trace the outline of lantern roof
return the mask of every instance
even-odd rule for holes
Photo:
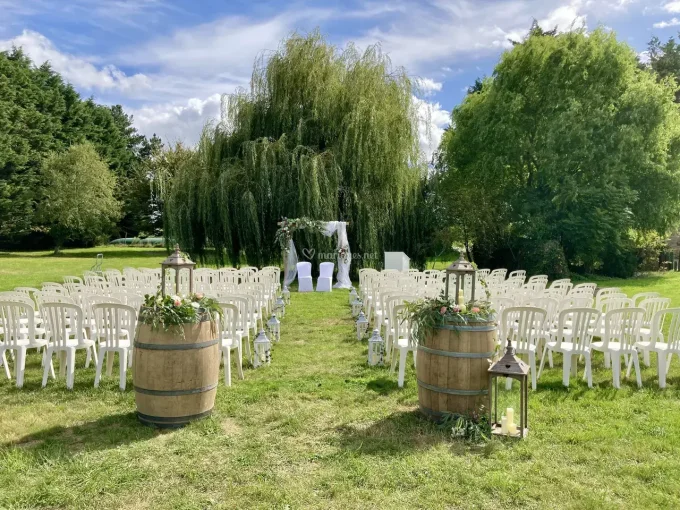
[[[359,315],[356,322],[362,324],[368,324],[369,322],[365,315],[363,311],[362,310],[359,314]]]
[[[174,252],[161,263],[162,267],[181,268],[193,268],[195,265],[195,263],[181,253],[179,245],[175,243]]]
[[[463,274],[474,274],[476,271],[473,265],[465,259],[464,254],[460,252],[460,256],[458,260],[454,262],[446,268],[446,273]]]
[[[488,372],[493,375],[504,376],[526,376],[529,372],[529,366],[515,355],[515,349],[512,347],[510,339],[508,342],[505,353],[501,358],[488,369]]]

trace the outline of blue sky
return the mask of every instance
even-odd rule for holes
[[[135,118],[135,125],[145,134],[158,133],[164,140],[194,143],[205,121],[220,116],[220,95],[247,86],[254,59],[264,52],[276,49],[282,39],[294,31],[307,32],[318,26],[332,44],[342,47],[351,41],[361,48],[379,42],[395,64],[404,67],[421,84],[418,101],[421,118],[421,145],[425,153],[431,152],[448,122],[450,111],[463,97],[465,88],[479,76],[490,75],[500,55],[509,46],[508,39],[521,39],[535,17],[544,28],[570,29],[571,25],[612,29],[637,52],[644,51],[653,34],[664,40],[680,31],[680,0],[393,0],[301,1],[267,0],[0,0],[0,50],[20,45],[38,64],[46,60],[84,95],[108,104],[121,103]]]

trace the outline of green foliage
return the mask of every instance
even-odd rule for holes
[[[642,271],[657,271],[659,268],[660,256],[663,251],[667,249],[665,238],[661,236],[655,231],[632,231],[630,236],[635,247],[637,258],[637,266]]]
[[[317,32],[305,37],[293,35],[274,53],[256,61],[249,91],[240,91],[225,99],[225,116],[221,124],[207,127],[195,153],[178,170],[167,197],[166,224],[170,236],[197,256],[202,257],[211,246],[220,262],[228,258],[236,266],[244,256],[250,264],[260,265],[280,260],[280,252],[274,240],[278,221],[285,216],[349,221],[348,238],[354,252],[380,253],[386,249],[407,251],[413,258],[422,258],[418,212],[425,169],[420,159],[412,85],[404,70],[394,68],[378,47],[370,47],[361,55],[352,45],[341,51],[325,42]],[[297,233],[299,243],[331,250],[331,240],[318,240],[311,231]]]
[[[491,437],[491,427],[486,409],[482,406],[479,412],[473,412],[469,414],[458,414],[446,413],[443,418],[440,426],[445,429],[451,430],[452,439],[462,439],[474,443],[480,443],[488,441]]]
[[[183,297],[176,295],[163,296],[160,291],[155,295],[145,295],[144,303],[140,311],[140,322],[150,325],[156,330],[162,329],[167,330],[186,324],[195,324],[207,320],[215,320],[221,310],[216,300],[199,293]]]
[[[413,325],[414,337],[421,343],[427,334],[432,332],[435,327],[453,323],[466,324],[470,322],[486,322],[492,320],[495,312],[489,301],[478,300],[461,305],[457,304],[453,297],[445,298],[442,294],[440,298],[426,299],[407,303],[407,312]]]
[[[680,210],[679,129],[678,111],[673,102],[674,86],[666,81],[657,82],[654,75],[638,67],[635,53],[628,46],[617,41],[614,34],[598,29],[586,35],[582,30],[553,36],[535,33],[503,55],[491,78],[453,110],[453,127],[444,136],[437,163],[451,221],[465,226],[465,240],[473,244],[476,261],[481,265],[521,266],[532,272],[541,272],[535,253],[547,249],[554,253],[553,274],[562,273],[558,244],[571,267],[583,272],[632,273],[628,265],[607,269],[607,264],[620,264],[618,258],[630,249],[630,228],[663,233],[673,226]]]
[[[131,186],[127,180],[140,178],[139,169],[150,150],[150,143],[132,127],[132,119],[124,113],[120,106],[110,107],[96,104],[92,99],[82,100],[77,92],[45,63],[36,68],[20,49],[0,53],[0,242],[18,244],[44,229],[36,215],[43,195],[43,182],[38,178],[43,161],[51,152],[62,152],[72,145],[88,141],[92,143],[101,157],[118,178],[117,198],[123,202],[123,207],[120,228],[129,236],[141,231],[138,211],[143,210],[150,196],[135,195],[133,200],[128,196]]]
[[[107,166],[101,159],[91,143],[72,145],[66,152],[60,154],[54,153],[49,155],[42,166],[40,178],[44,189],[37,212],[42,224],[46,225],[55,242],[57,252],[66,240],[75,238],[86,239],[96,239],[108,235],[120,215],[120,206],[114,195],[116,179]]]
[[[279,222],[279,227],[275,235],[275,239],[279,244],[282,251],[288,251],[290,241],[294,233],[299,230],[306,230],[320,233],[324,231],[326,221],[313,220],[304,217],[293,219],[283,218],[281,222]]]
[[[648,51],[649,61],[647,65],[655,72],[660,80],[671,80],[675,86],[675,101],[680,103],[680,89],[677,84],[680,82],[680,46],[672,36],[666,43],[661,43],[660,39],[656,36],[651,39],[648,45]]]

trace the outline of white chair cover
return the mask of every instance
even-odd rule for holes
[[[320,274],[317,280],[316,292],[329,292],[333,289],[331,288],[334,268],[334,263],[330,262],[324,262],[320,264]]]
[[[311,275],[311,262],[300,262],[297,264],[298,282],[298,292],[306,292],[313,291],[313,283]]]

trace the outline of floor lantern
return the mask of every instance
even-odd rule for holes
[[[524,439],[528,432],[528,380],[529,366],[515,355],[515,350],[512,346],[510,339],[508,341],[505,354],[488,369],[489,381],[488,393],[489,397],[489,419],[492,434]],[[498,378],[510,378],[520,381],[519,430],[514,420],[514,408],[508,408],[500,423],[498,423]]]
[[[450,279],[451,275],[455,275],[455,301],[457,305],[465,305],[464,293],[465,277],[468,275],[472,276],[471,297],[470,301],[475,301],[475,292],[476,270],[472,264],[465,259],[463,253],[461,253],[459,259],[446,268],[446,275],[445,296],[448,300],[449,295]]]
[[[280,321],[277,319],[276,314],[272,314],[271,318],[267,322],[267,326],[271,336],[274,342],[279,342],[280,338]]]
[[[368,328],[369,322],[365,315],[363,311],[361,311],[356,322],[356,328],[357,340],[360,341],[362,340]]]
[[[193,271],[196,264],[181,254],[179,245],[175,243],[174,252],[161,263],[161,291],[163,296],[176,294],[180,295],[180,271],[183,269],[188,269],[189,273],[189,293],[193,294]],[[166,289],[166,271],[172,268],[175,272],[175,285],[174,292],[170,289]]]
[[[273,308],[273,312],[277,315],[277,317],[283,318],[285,315],[285,303],[283,297],[279,296],[276,300]]]
[[[352,286],[349,293],[349,302],[350,306],[357,298],[358,300],[358,295],[354,286]]]
[[[368,344],[368,362],[369,366],[375,366],[383,364],[383,354],[384,342],[382,338],[378,329],[374,329],[372,335],[369,339]]]
[[[255,369],[263,365],[269,365],[271,361],[271,343],[262,328],[254,341],[254,352],[253,365]]]
[[[352,316],[354,317],[358,317],[358,316],[361,311],[363,306],[363,302],[359,299],[357,297],[352,303]]]
[[[290,292],[287,286],[284,286],[282,293],[282,297],[286,305],[290,304]]]

